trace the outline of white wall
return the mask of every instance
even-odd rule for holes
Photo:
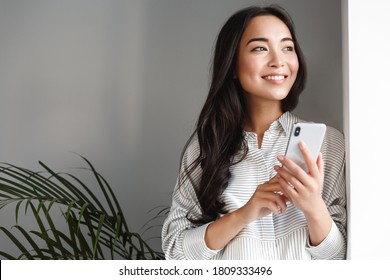
[[[114,187],[132,230],[137,231],[149,217],[147,211],[158,205],[169,205],[177,174],[181,150],[192,129],[208,90],[210,57],[217,33],[227,18],[235,11],[251,4],[278,2],[289,11],[295,22],[298,36],[307,60],[309,72],[307,87],[295,112],[305,119],[322,121],[342,130],[341,29],[340,1],[287,0],[269,1],[247,0],[69,0],[0,0],[0,160],[36,170],[42,169],[37,164],[40,159],[56,170],[74,172],[68,168],[82,166],[82,161],[70,152],[76,152],[86,156]],[[14,223],[13,212],[0,216],[1,226],[8,226]],[[0,234],[1,248],[7,247]],[[158,239],[154,246],[160,247]]]
[[[390,2],[386,0],[374,0],[370,1],[358,0],[344,1],[345,9],[344,15],[348,21],[348,44],[349,54],[345,62],[348,67],[349,75],[345,89],[345,115],[346,130],[349,142],[349,197],[350,201],[349,222],[349,259],[390,259],[390,213],[389,209],[390,187],[388,158],[390,158],[389,139],[389,111],[390,91],[388,74],[390,62],[390,56],[389,52],[390,40],[389,32],[390,26]]]

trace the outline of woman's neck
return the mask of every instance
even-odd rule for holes
[[[262,138],[265,132],[275,120],[277,120],[283,113],[281,107],[281,102],[260,102],[256,103],[252,102],[248,102],[247,107],[248,110],[247,115],[247,119],[244,128],[246,131],[255,132],[258,136]]]

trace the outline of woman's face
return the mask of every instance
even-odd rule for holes
[[[274,16],[270,15],[264,15],[253,18],[249,23],[244,32],[239,45],[236,75],[239,80],[242,87],[250,99],[255,98],[262,101],[281,101],[287,96],[296,79],[299,66],[298,58],[294,48],[294,43],[290,32],[288,28],[281,20]]]

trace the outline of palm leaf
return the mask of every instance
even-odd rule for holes
[[[23,255],[27,256],[26,257],[31,259],[32,258],[31,254],[30,254],[28,249],[21,243],[17,237],[10,232],[10,231],[3,227],[0,227],[0,230],[4,232],[7,236],[17,247]],[[2,251],[1,254],[4,254]]]
[[[112,188],[106,180],[85,157],[80,156],[88,166],[82,169],[90,173],[95,182],[94,189],[73,174],[55,172],[44,163],[39,162],[45,171],[36,172],[10,164],[0,163],[0,209],[14,205],[15,220],[18,225],[14,227],[23,238],[19,238],[8,229],[1,226],[0,230],[21,253],[16,257],[7,252],[0,251],[0,256],[9,259],[25,258],[30,259],[105,259],[104,248],[109,249],[109,256],[112,260],[117,257],[129,259],[163,259],[163,253],[155,251],[150,247],[140,234],[129,231],[123,212]],[[24,215],[32,215],[37,227],[36,229],[27,229],[18,224],[24,203]],[[149,223],[164,216],[164,209],[159,211],[155,218],[149,219]],[[103,194],[104,201],[100,201],[95,194],[96,188]],[[66,230],[59,230],[58,225],[67,223]],[[150,226],[145,229],[154,227]]]

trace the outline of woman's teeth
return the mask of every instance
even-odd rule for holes
[[[281,80],[285,79],[285,76],[283,75],[280,75],[276,76],[264,76],[263,78],[267,80]]]

